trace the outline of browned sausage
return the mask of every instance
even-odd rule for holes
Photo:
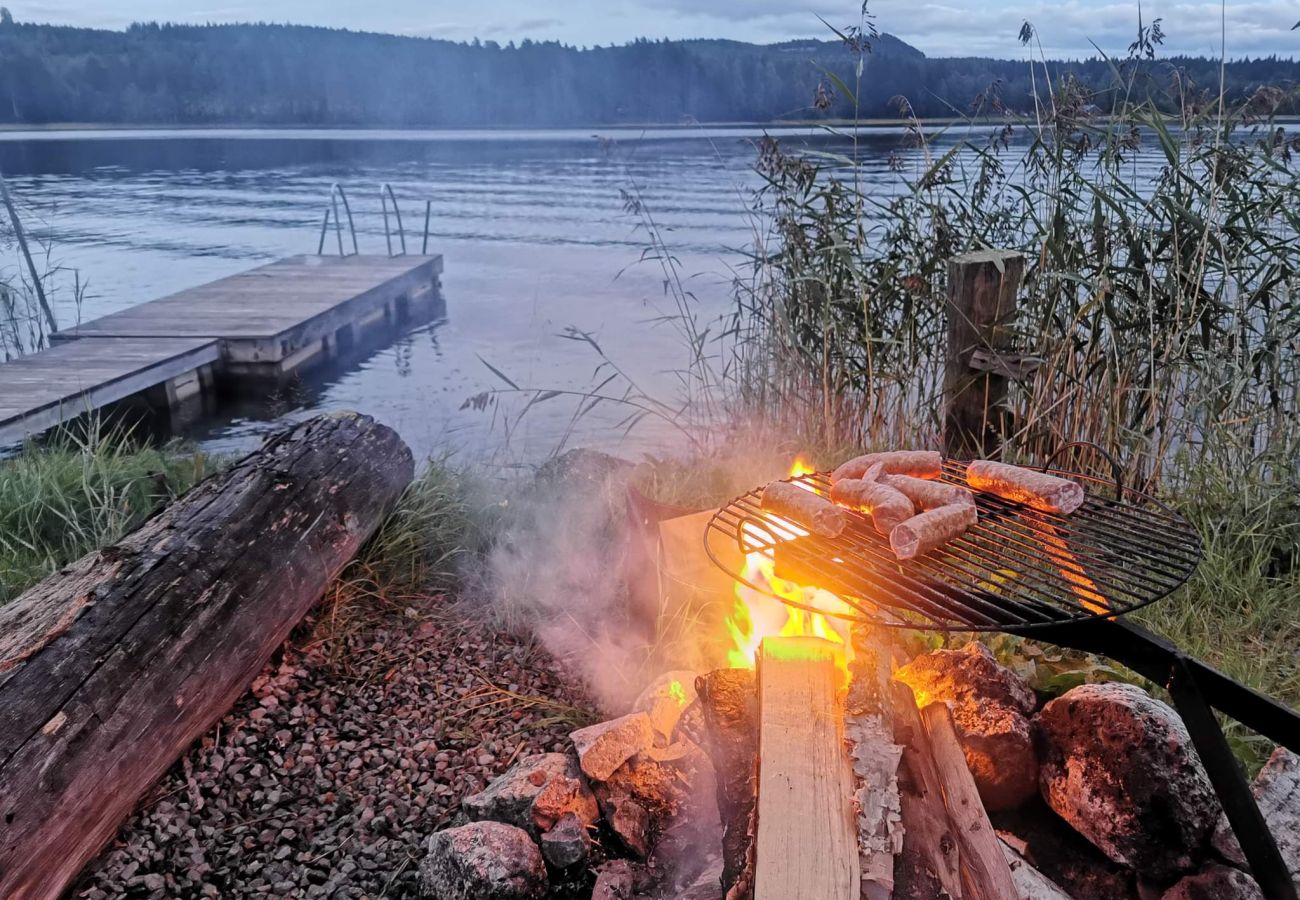
[[[978,460],[968,464],[966,479],[972,488],[1025,504],[1035,509],[1053,513],[1069,514],[1078,509],[1086,499],[1083,486],[1073,481],[1033,470],[986,460]]]
[[[873,465],[881,464],[885,473],[907,475],[919,478],[938,478],[942,471],[942,456],[936,451],[888,451],[868,454],[849,460],[833,471],[831,478],[832,483],[845,479],[861,479]]]
[[[895,527],[890,534],[890,544],[899,560],[911,559],[929,552],[957,537],[976,524],[978,516],[975,504],[955,504],[929,510],[911,518]]]
[[[882,482],[901,491],[919,510],[927,510],[948,505],[959,504],[973,505],[975,502],[973,493],[962,486],[946,482],[926,480],[904,475],[886,475],[879,477]]]
[[[848,522],[846,514],[823,496],[786,481],[777,481],[766,485],[761,497],[761,508],[794,522],[823,537],[834,538],[842,533]]]
[[[844,479],[833,484],[830,493],[831,499],[839,504],[871,514],[875,528],[883,535],[888,535],[895,526],[914,515],[915,510],[909,498],[897,489],[879,481],[864,479]]]

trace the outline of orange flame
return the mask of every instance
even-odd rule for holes
[[[853,655],[847,639],[848,629],[845,620],[833,617],[852,613],[852,609],[833,593],[814,587],[801,585],[777,576],[775,562],[770,550],[752,552],[746,555],[742,576],[748,584],[737,581],[732,613],[725,623],[733,644],[728,653],[728,665],[739,668],[754,668],[759,647],[765,637],[816,636],[842,646],[844,653],[836,658],[846,661]],[[805,535],[806,531],[798,525],[768,516],[789,539]],[[816,472],[802,457],[796,457],[790,472],[792,477]],[[789,606],[783,600],[790,600],[821,612],[814,612]],[[781,599],[751,588],[749,583],[765,588]]]

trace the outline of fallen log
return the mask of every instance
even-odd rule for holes
[[[755,844],[755,900],[861,900],[857,830],[851,799],[854,785],[853,772],[844,746],[845,728],[841,695],[844,682],[842,651],[827,640],[811,637],[766,638],[760,646],[758,664],[759,706],[759,763],[757,830]]]
[[[32,588],[0,611],[0,895],[9,900],[58,897],[107,841],[140,797],[189,745],[222,717],[334,577],[375,529],[414,474],[411,453],[392,430],[351,413],[320,417],[288,430],[225,472],[208,479],[117,544],[87,556]]]

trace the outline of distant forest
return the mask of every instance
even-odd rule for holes
[[[854,116],[852,105],[827,72],[853,86],[858,55],[839,41],[802,41],[763,46],[725,40],[637,41],[624,45],[581,49],[552,42],[499,45],[493,41],[464,43],[310,27],[257,24],[206,26],[141,24],[115,31],[20,23],[0,12],[0,123],[209,124],[429,127],[609,125],[623,123],[731,122]],[[886,34],[872,42],[860,83],[858,114],[865,118],[898,116],[896,97],[904,96],[919,117],[967,114],[978,96],[988,111],[991,97],[1011,112],[1032,111],[1035,86],[1027,62],[969,58],[932,58]],[[1230,98],[1246,97],[1263,85],[1292,85],[1300,80],[1300,62],[1272,57],[1228,63],[1226,81]],[[1169,84],[1172,79],[1218,90],[1218,62],[1178,57],[1140,63],[1152,77],[1139,84]],[[1109,62],[1094,60],[1048,64],[1054,79],[1072,76],[1097,95],[1092,100],[1104,111],[1113,75]],[[1043,67],[1036,68],[1037,89],[1043,91]],[[1281,111],[1297,111],[1293,95]]]

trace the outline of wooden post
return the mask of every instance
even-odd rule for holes
[[[842,650],[820,638],[767,638],[760,647],[758,666],[759,702],[759,777],[755,872],[755,900],[861,900],[857,835],[852,806],[853,776],[844,747]]]
[[[984,458],[995,453],[1005,432],[1004,410],[1009,380],[1005,366],[999,365],[997,351],[1008,349],[1007,327],[1015,311],[1019,286],[1026,262],[1020,252],[980,251],[948,260],[947,352],[944,382],[945,411],[943,441],[945,455],[961,459]],[[976,356],[983,361],[978,368],[973,363]]]

